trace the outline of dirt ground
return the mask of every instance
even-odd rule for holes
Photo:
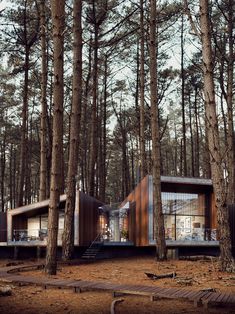
[[[52,278],[62,278],[119,283],[148,285],[153,286],[188,288],[198,290],[205,288],[213,288],[217,291],[235,293],[235,274],[231,274],[223,273],[218,271],[218,265],[216,261],[186,261],[172,260],[165,262],[157,262],[151,257],[143,257],[141,258],[127,258],[98,261],[94,263],[73,265],[59,265],[58,274]],[[51,288],[46,290],[40,287],[26,286],[19,287],[6,282],[0,282],[1,286],[7,285],[12,287],[13,292],[11,296],[0,297],[0,313],[3,314],[48,314],[55,313],[60,314],[64,313],[69,314],[82,313],[86,314],[93,313],[110,313],[111,304],[113,300],[111,292],[102,292],[87,291],[80,293],[74,293],[72,290]],[[116,305],[115,313],[129,313],[133,314],[140,313],[205,313],[235,313],[235,308],[227,307],[212,307],[208,309],[198,308],[194,308],[193,303],[188,301],[183,301],[168,299],[159,299],[153,302],[146,296],[122,296],[123,302]],[[156,280],[151,280],[144,274],[147,272],[161,274],[176,272],[176,277]],[[21,273],[21,277],[25,274],[35,276],[44,276],[48,278],[42,270]],[[0,266],[6,265],[9,261],[0,260]]]

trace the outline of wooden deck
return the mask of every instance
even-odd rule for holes
[[[30,276],[17,274],[17,272],[32,269],[38,269],[43,268],[43,264],[31,264],[29,265],[19,265],[0,268],[0,279],[15,283],[19,285],[25,285],[27,284],[41,286],[46,289],[50,287],[62,289],[72,289],[76,292],[89,291],[93,290],[98,291],[108,291],[112,292],[114,297],[122,295],[141,295],[150,297],[152,302],[161,298],[172,299],[178,299],[192,301],[195,307],[202,306],[206,308],[211,305],[218,305],[235,306],[235,293],[227,293],[192,290],[183,288],[167,288],[156,286],[118,284],[96,281],[88,281],[68,279],[53,279],[33,277]]]

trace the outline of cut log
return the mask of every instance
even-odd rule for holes
[[[0,287],[0,296],[11,296],[12,294],[12,290],[10,286],[2,286],[4,287]]]
[[[175,272],[171,273],[156,275],[157,274],[147,273],[145,271],[145,275],[150,279],[154,280],[166,278],[174,278],[176,277],[176,273]]]

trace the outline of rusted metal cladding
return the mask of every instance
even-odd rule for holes
[[[6,242],[7,240],[7,213],[3,212],[0,212],[0,242]]]
[[[95,239],[97,236],[99,232],[98,227],[99,229],[99,207],[103,205],[103,203],[98,201],[94,198],[84,194],[85,193],[79,192],[79,245],[82,246],[87,246],[91,244]]]
[[[127,201],[129,201],[131,205],[130,206],[130,212],[129,217],[130,221],[129,224],[129,228],[130,240],[133,241],[136,246],[145,246],[149,244],[148,237],[148,201],[149,203],[148,197],[149,193],[148,192],[149,177],[147,175],[136,187],[132,193],[127,197]]]

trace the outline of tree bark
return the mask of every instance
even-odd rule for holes
[[[147,173],[146,168],[146,164],[145,143],[145,99],[144,101],[145,93],[145,70],[144,66],[145,60],[145,56],[144,52],[145,46],[145,42],[144,21],[144,15],[143,0],[140,0],[140,37],[141,35],[140,42],[140,94],[140,175],[142,180],[145,177]]]
[[[90,148],[89,171],[89,194],[94,197],[95,191],[95,166],[97,159],[97,105],[98,71],[98,40],[99,26],[96,19],[96,7],[95,0],[93,0],[93,6],[92,4],[93,9],[94,25],[94,48],[93,71],[93,87],[92,104],[91,127],[91,139]]]
[[[27,16],[26,9],[25,7],[24,14],[24,50],[25,54],[24,69],[24,82],[23,97],[22,120],[21,132],[20,155],[19,178],[18,187],[17,204],[17,208],[18,207],[23,205],[24,194],[25,174],[26,170],[28,139],[28,95],[29,73],[29,57],[30,49],[27,42]]]
[[[233,33],[234,15],[234,0],[228,0],[229,7],[228,18],[228,27],[229,47],[228,54],[229,52],[228,61],[228,70],[227,93],[226,97],[228,117],[228,132],[227,136],[228,148],[228,203],[231,204],[235,203],[235,150],[234,146],[235,142],[234,134],[233,109],[233,95],[234,73],[234,37]]]
[[[182,120],[182,140],[183,138],[182,144],[183,148],[182,146],[182,173],[185,177],[186,176],[188,175],[187,170],[187,150],[186,133],[185,104],[185,79],[184,60],[184,16],[182,13],[181,30],[181,92]]]
[[[150,62],[150,90],[151,112],[152,153],[153,171],[153,192],[154,214],[154,220],[156,243],[156,257],[158,260],[162,260],[166,259],[166,247],[165,238],[164,221],[164,217],[162,212],[161,189],[161,171],[160,167],[161,163],[160,152],[160,145],[159,122],[158,102],[157,83],[157,71],[156,48],[156,0],[150,0],[150,40],[149,44]]]
[[[71,115],[70,132],[69,155],[67,183],[67,195],[65,209],[65,216],[63,237],[62,250],[62,257],[64,260],[68,260],[72,258],[74,246],[74,215],[76,195],[76,180],[78,164],[78,156],[79,138],[81,114],[82,92],[82,27],[81,23],[82,5],[82,0],[74,0],[73,9],[73,32],[74,36],[73,51],[73,93]]]
[[[214,88],[212,56],[211,37],[210,28],[211,28],[208,9],[208,0],[200,0],[200,20],[201,30],[202,50],[203,62],[204,84],[205,111],[206,117],[206,127],[208,138],[208,144],[210,157],[210,161],[213,185],[215,196],[215,201],[217,209],[217,228],[220,245],[220,267],[222,271],[234,272],[235,268],[234,261],[231,252],[231,242],[228,212],[228,207],[226,202],[227,198],[226,188],[226,184],[223,173],[223,159],[220,145],[219,136],[218,124],[216,110],[215,93]]]
[[[40,0],[40,22],[41,44],[41,100],[41,104],[40,135],[40,180],[39,197],[39,201],[44,201],[47,197],[47,147],[46,143],[47,123],[47,101],[46,97],[47,93],[47,67],[46,44],[46,31],[45,8],[45,0]]]
[[[61,177],[62,175],[62,164],[63,142],[63,99],[64,95],[63,68],[64,34],[65,4],[65,0],[51,0],[51,6],[53,29],[54,62],[54,76],[53,99],[54,106],[53,107],[53,133],[52,156],[51,178],[48,223],[48,238],[45,271],[51,275],[55,275],[57,268],[57,258],[56,260],[57,250],[58,224],[58,219],[60,199],[60,195],[62,187]]]

